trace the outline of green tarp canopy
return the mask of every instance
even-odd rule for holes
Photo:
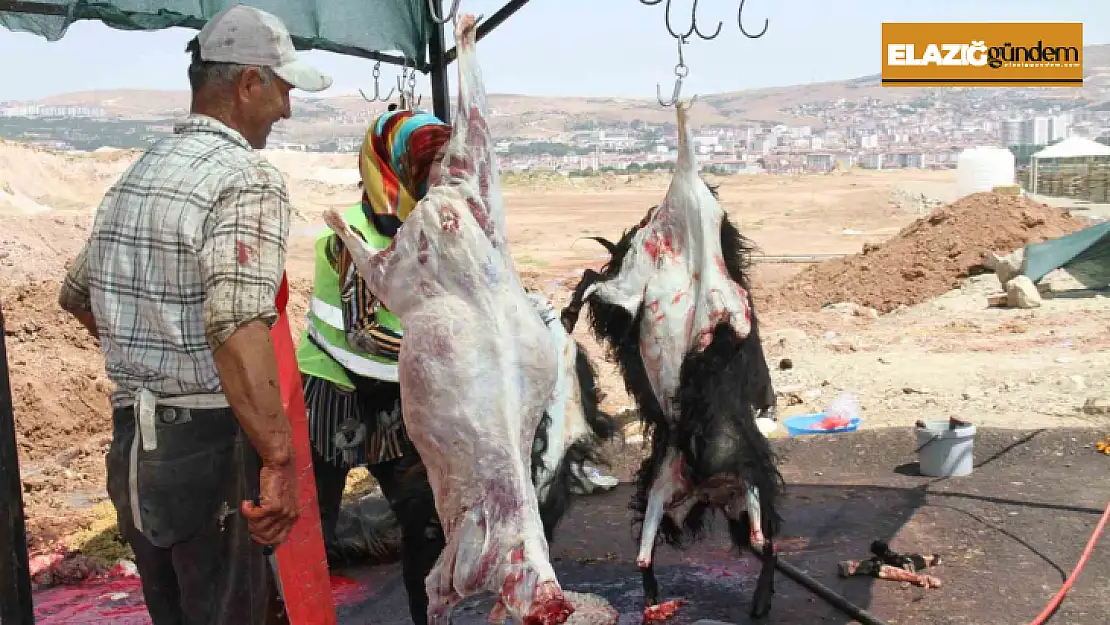
[[[375,59],[377,52],[394,51],[419,66],[427,64],[427,45],[430,29],[427,0],[250,0],[246,2],[231,0],[167,0],[155,1],[133,0],[92,1],[32,0],[0,0],[0,25],[10,30],[32,33],[53,42],[61,39],[70,25],[79,20],[98,20],[116,29],[150,31],[176,27],[201,28],[205,22],[229,5],[245,3],[276,15],[285,23],[299,49],[316,49]]]
[[[1100,270],[1095,272],[1103,274],[1110,269],[1110,220],[1089,227],[1065,236],[1035,244],[1029,244],[1024,249],[1023,269],[1022,273],[1035,283],[1057,268],[1067,268],[1078,265],[1091,265]],[[1105,287],[1105,283],[1088,286]]]

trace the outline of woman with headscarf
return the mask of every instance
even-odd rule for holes
[[[323,534],[330,564],[341,565],[335,530],[347,475],[351,468],[366,465],[380,487],[401,527],[403,576],[413,621],[418,625],[426,624],[427,596],[423,582],[444,547],[444,535],[436,515],[434,499],[419,455],[407,436],[402,418],[396,360],[404,333],[399,321],[368,289],[339,238],[329,230],[317,238],[314,285],[306,330],[296,354],[303,378]],[[410,212],[427,192],[429,175],[451,133],[450,127],[434,116],[423,112],[403,109],[384,113],[371,124],[360,150],[359,165],[363,195],[360,203],[348,209],[344,216],[354,230],[374,248],[386,249]]]

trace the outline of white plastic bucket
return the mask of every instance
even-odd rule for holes
[[[975,426],[970,424],[952,429],[948,420],[927,422],[924,427],[915,427],[919,465],[919,470],[922,475],[933,477],[957,477],[972,474],[974,460],[973,447],[976,430]]]

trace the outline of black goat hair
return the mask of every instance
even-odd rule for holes
[[[725,214],[720,227],[720,245],[728,276],[746,290],[751,318],[751,332],[740,340],[726,323],[716,327],[709,347],[688,354],[682,365],[678,398],[680,414],[672,429],[650,384],[640,350],[640,329],[645,308],[642,304],[635,315],[616,305],[593,298],[586,302],[591,330],[618,366],[628,392],[637,405],[646,436],[651,436],[652,452],[642,463],[635,476],[635,492],[629,506],[634,512],[633,527],[642,526],[651,486],[661,472],[669,448],[676,448],[686,459],[687,477],[696,485],[721,472],[735,475],[759,489],[764,531],[769,536],[776,535],[780,521],[775,504],[784,484],[769,442],[756,427],[753,408],[764,409],[774,405],[774,393],[760,340],[749,275],[754,244],[741,234]],[[590,282],[603,282],[616,277],[638,231],[648,224],[656,207],[651,208],[640,223],[624,232],[616,244],[595,236],[611,255],[599,272],[588,272],[575,290],[577,300]],[[712,510],[706,502],[695,502],[680,528],[668,514],[661,519],[660,536],[669,545],[679,548],[700,537]],[[732,537],[738,545],[748,544],[748,535]],[[706,184],[713,196],[719,200],[716,186]]]
[[[597,466],[610,467],[608,461],[601,453],[601,445],[617,431],[614,419],[600,410],[596,371],[581,344],[576,341],[575,370],[579,394],[580,408],[591,433],[569,444],[550,478],[551,483],[540,505],[540,513],[546,538],[550,542],[553,538],[556,527],[572,506],[574,487],[585,488],[582,478],[574,469],[581,466],[583,462],[589,462]],[[550,415],[545,412],[537,429],[531,455],[531,473],[533,485],[539,488],[540,468],[543,463],[543,455],[547,450],[550,443],[548,434],[552,421]]]

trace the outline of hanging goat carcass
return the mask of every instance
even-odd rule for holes
[[[537,428],[532,450],[531,478],[537,493],[541,519],[547,540],[552,542],[555,529],[569,510],[576,493],[589,492],[597,488],[596,479],[583,471],[586,462],[598,465],[608,464],[600,452],[602,444],[611,438],[615,431],[615,421],[600,410],[601,391],[596,384],[597,374],[582,345],[571,338],[562,325],[550,300],[538,293],[528,293],[531,302],[552,335],[559,365],[554,394]],[[334,558],[345,566],[387,564],[401,558],[401,533],[398,521],[382,497],[369,496],[346,505],[340,510],[336,533],[336,551]]]
[[[451,138],[424,199],[408,215],[389,248],[376,254],[349,228],[339,213],[328,211],[324,218],[350,248],[355,265],[387,307],[399,316],[406,331],[398,362],[403,417],[409,434],[426,465],[447,544],[426,581],[430,623],[446,624],[455,605],[465,597],[488,589],[499,597],[490,617],[534,625],[563,623],[574,610],[560,586],[551,565],[530,470],[533,439],[556,384],[558,363],[552,337],[527,297],[511,260],[505,236],[505,215],[492,140],[486,121],[486,97],[475,55],[475,18],[461,15],[456,29],[460,92]]]
[[[584,471],[584,463],[607,464],[600,453],[600,446],[612,437],[616,428],[614,420],[600,410],[601,390],[596,386],[597,373],[583,346],[572,338],[561,323],[550,300],[537,293],[529,293],[533,304],[551,333],[556,349],[559,371],[554,393],[537,430],[532,453],[532,478],[537,490],[541,516],[548,542],[553,539],[554,529],[569,509],[575,492],[590,492],[595,486]]]
[[[710,513],[720,510],[727,516],[732,542],[742,550],[749,545],[760,549],[762,564],[751,611],[756,618],[768,613],[773,592],[775,557],[773,542],[781,522],[776,507],[783,485],[769,442],[757,427],[753,406],[764,410],[774,405],[746,276],[750,246],[731,223],[711,190],[699,176],[687,117],[687,104],[678,104],[678,163],[665,200],[615,244],[602,240],[612,257],[601,273],[586,270],[562,319],[571,330],[584,301],[588,306],[593,333],[609,346],[652,439],[652,452],[638,471],[633,505],[641,535],[638,557],[648,607],[659,603],[659,590],[652,563],[658,535],[677,548],[698,537]]]

